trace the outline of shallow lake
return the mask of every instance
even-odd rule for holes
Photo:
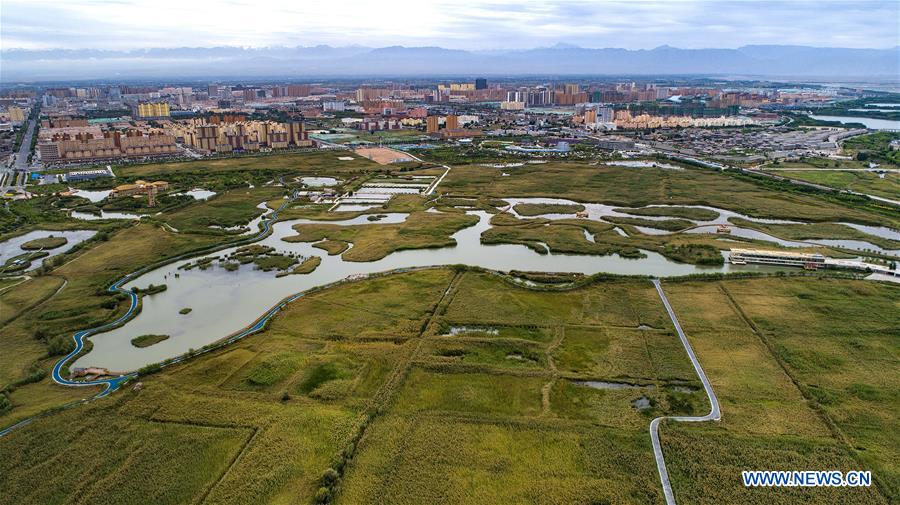
[[[51,236],[60,237],[65,237],[68,242],[63,246],[53,249],[47,249],[49,255],[32,263],[32,267],[35,268],[41,264],[43,260],[63,253],[67,251],[79,243],[90,238],[97,233],[96,230],[79,230],[57,231],[35,230],[0,243],[0,265],[4,264],[8,259],[31,251],[26,251],[21,248],[21,245],[33,240],[44,238]]]
[[[843,123],[859,123],[865,125],[867,128],[875,130],[900,130],[900,121],[859,117],[834,116],[822,115],[810,115],[811,118],[823,121],[835,121]]]
[[[216,195],[216,192],[199,188],[196,188],[189,191],[186,191],[182,193],[178,193],[175,195],[187,195],[192,197],[196,200],[206,200],[215,195]]]
[[[606,256],[539,254],[522,245],[484,245],[480,243],[481,233],[490,227],[491,214],[481,211],[471,211],[480,218],[478,223],[452,235],[458,244],[453,247],[398,251],[374,262],[346,262],[339,256],[330,256],[310,243],[288,243],[280,239],[294,234],[293,225],[309,221],[293,220],[276,223],[270,236],[257,243],[304,256],[320,256],[323,262],[311,274],[276,277],[274,272],[262,272],[247,264],[232,273],[218,266],[207,269],[178,270],[178,266],[197,259],[180,261],[154,270],[125,285],[125,287],[167,284],[167,291],[143,298],[141,313],[122,327],[91,337],[95,348],[71,366],[99,366],[122,372],[136,369],[211,343],[242,329],[284,298],[304,290],[357,276],[397,269],[441,265],[462,264],[503,271],[578,272],[588,274],[607,272],[628,275],[672,276],[708,272],[739,271],[773,271],[772,267],[749,265],[698,266],[673,262],[655,252],[645,251],[647,258],[629,259],[614,255]],[[172,338],[146,348],[134,348],[129,340],[143,334],[166,334]],[[234,252],[232,247],[209,256],[216,257]],[[182,316],[178,311],[188,306],[193,310]]]
[[[319,187],[324,187],[333,186],[337,185],[339,181],[335,178],[329,177],[303,177],[299,179],[302,183],[308,186]]]
[[[93,191],[77,189],[73,194],[79,197],[84,198],[94,203],[101,201],[109,196],[112,190]]]

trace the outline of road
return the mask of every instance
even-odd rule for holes
[[[24,171],[28,169],[28,158],[31,151],[32,138],[36,128],[37,118],[29,119],[29,121],[26,132],[22,140],[19,150],[16,155],[15,162],[12,166],[5,166],[0,167],[0,181],[4,181],[0,185],[0,193],[5,193],[8,189],[17,188],[23,188],[25,183],[24,175],[22,175],[22,184],[18,184],[16,170],[20,171]]]
[[[711,406],[711,412],[704,416],[664,416],[656,418],[650,423],[650,431],[654,454],[667,505],[676,505],[663,455],[659,437],[659,425],[661,421],[667,419],[680,422],[720,421],[721,417],[720,407],[716,396],[707,377],[695,355],[691,346],[664,292],[658,279],[653,279],[652,281],[665,308],[693,365],[695,370],[703,385]]]
[[[36,118],[31,118],[29,122],[27,130],[24,136],[17,155],[15,165],[18,170],[26,170],[28,167],[28,158],[31,151],[32,138],[34,134],[37,120]]]

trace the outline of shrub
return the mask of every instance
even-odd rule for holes
[[[324,487],[330,487],[334,485],[339,478],[338,472],[332,468],[327,468],[322,474],[320,481]]]
[[[66,335],[59,335],[54,337],[48,341],[48,346],[47,350],[48,356],[59,356],[68,354],[75,348],[75,344],[73,340]]]
[[[315,503],[322,504],[328,503],[331,497],[331,491],[326,487],[320,487],[317,491],[315,495]]]

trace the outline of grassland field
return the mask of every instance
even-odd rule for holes
[[[125,388],[110,397],[42,417],[0,439],[0,503],[314,503],[660,503],[662,497],[646,427],[654,416],[704,414],[710,406],[652,285],[644,279],[605,280],[562,292],[527,289],[490,273],[438,268],[349,283],[303,297],[287,307],[258,335],[141,378],[143,389]],[[900,471],[896,464],[898,420],[898,289],[893,285],[848,279],[775,277],[663,283],[722,404],[723,422],[695,425],[663,423],[663,445],[677,498],[683,503],[891,503],[900,499]],[[125,301],[104,291],[109,283],[144,265],[235,239],[210,227],[243,224],[259,214],[258,203],[278,204],[300,175],[334,176],[357,183],[385,170],[363,159],[342,163],[331,153],[279,155],[125,167],[122,177],[171,178],[180,190],[207,183],[220,193],[210,201],[182,203],[139,223],[74,222],[58,210],[69,203],[42,196],[13,211],[18,224],[7,237],[27,229],[99,228],[102,236],[24,281],[0,279],[0,383],[11,406],[0,412],[0,428],[95,393],[96,389],[58,387],[46,375],[74,331],[111,321],[125,311]],[[324,224],[300,226],[296,237],[349,260],[371,261],[398,249],[452,245],[449,235],[475,221],[451,205],[453,197],[487,210],[503,196],[549,196],[631,207],[655,203],[718,206],[757,216],[869,223],[896,227],[899,219],[809,195],[773,191],[744,180],[701,170],[634,169],[553,162],[519,167],[508,178],[490,167],[455,166],[441,185],[441,200],[402,196],[376,212],[412,212],[404,224],[346,227]],[[585,220],[520,220],[498,213],[481,239],[488,243],[547,244],[553,252],[641,254],[638,249],[655,250],[682,261],[698,262],[729,246],[711,236],[650,236],[623,225],[631,236],[622,237],[608,224]],[[867,489],[744,489],[739,470],[751,469],[831,468],[872,470],[878,485]],[[299,203],[283,210],[283,218],[334,216]],[[849,238],[849,231],[819,224],[809,226],[829,238]],[[579,384],[585,380],[626,384],[623,389],[596,389]],[[697,214],[669,209],[671,219],[698,218]],[[286,187],[264,184],[284,175]]]
[[[845,190],[851,190],[861,193],[870,194],[891,199],[900,200],[900,173],[894,172],[887,172],[882,176],[874,172],[862,171],[815,170],[792,170],[788,171],[776,171],[770,172],[777,175],[805,181]]]
[[[33,446],[1,464],[0,483],[15,492],[0,497],[0,503],[67,503],[87,499],[126,504],[136,496],[151,496],[157,504],[202,500],[207,503],[310,503],[325,492],[337,503],[419,503],[438,499],[446,503],[658,503],[661,498],[646,427],[657,414],[696,414],[709,408],[706,399],[651,284],[643,280],[604,281],[565,292],[529,291],[486,273],[433,269],[352,283],[301,298],[276,318],[264,332],[214,352],[141,379],[144,387],[39,420],[0,439],[0,451]],[[898,495],[892,436],[897,426],[896,287],[863,281],[820,278],[767,278],[664,283],[722,404],[723,422],[693,426],[665,423],[662,440],[677,496],[684,502],[888,503]],[[747,490],[738,481],[741,468],[871,468],[880,481],[876,488]],[[583,379],[634,384],[626,389],[604,390],[578,385]],[[838,311],[840,325],[819,317],[822,310]],[[638,398],[649,399],[651,407],[641,411],[631,404]],[[73,457],[93,462],[74,469],[68,465]],[[157,465],[149,454],[166,454],[166,465]],[[40,478],[44,484],[35,488],[19,485]],[[448,330],[464,326],[471,329],[453,337]],[[324,477],[330,467],[339,475],[334,482]]]

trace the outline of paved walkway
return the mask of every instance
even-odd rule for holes
[[[667,505],[675,505],[676,503],[664,459],[659,437],[659,424],[665,419],[681,422],[719,421],[721,417],[719,404],[706,375],[697,359],[689,342],[672,308],[669,303],[658,279],[653,279],[652,281],[660,297],[698,376],[700,377],[711,406],[711,412],[704,416],[664,416],[654,419],[650,425],[650,431],[654,454]]]

